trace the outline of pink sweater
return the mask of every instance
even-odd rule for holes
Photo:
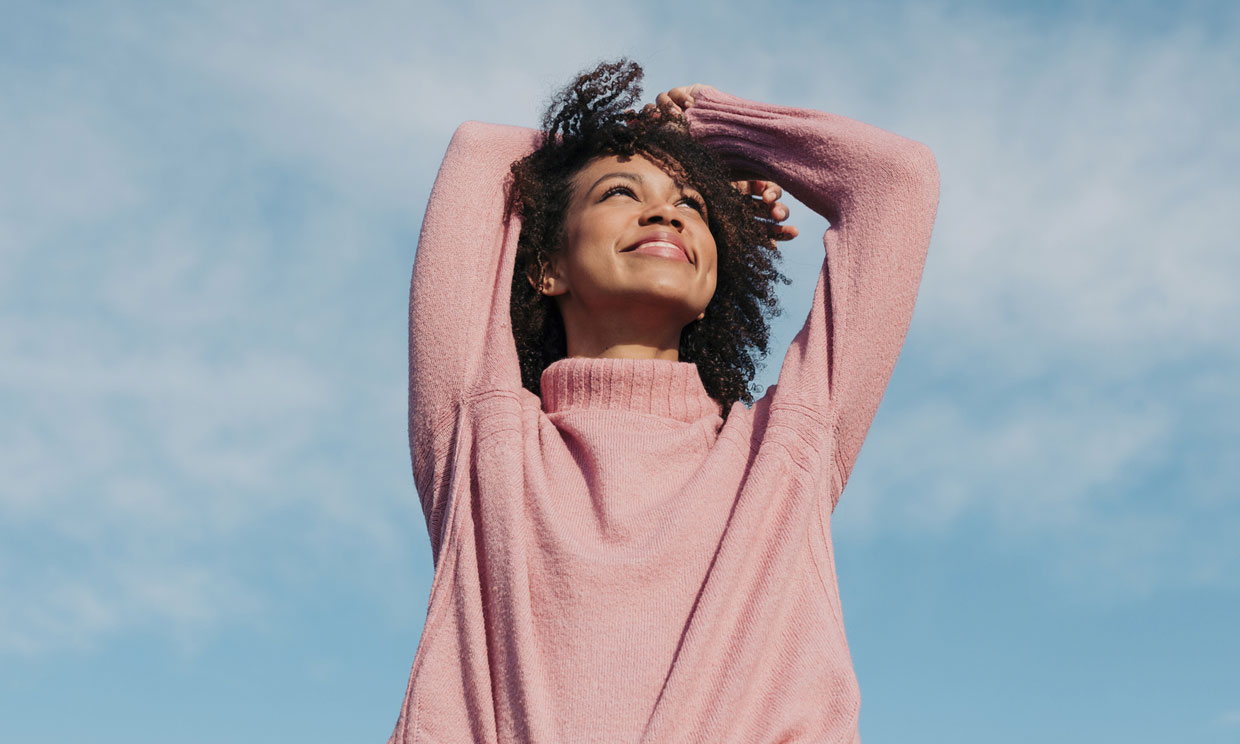
[[[931,150],[919,143],[835,114],[756,103],[708,88],[687,113],[691,132],[735,167],[767,176],[831,222],[812,310],[784,357],[778,381],[751,408],[736,402],[725,424],[691,363],[651,360],[572,358],[557,361],[542,372],[542,399],[523,389],[509,316],[510,281],[520,224],[502,220],[508,166],[535,147],[535,130],[467,121],[453,135],[430,198],[414,264],[410,313],[410,433],[415,481],[425,513],[435,565],[428,615],[391,742],[648,742],[853,742],[858,740],[859,692],[844,631],[831,542],[831,517],[894,367],[911,318],[938,203],[938,173]]]

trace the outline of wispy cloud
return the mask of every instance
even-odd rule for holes
[[[851,66],[854,76],[817,87],[824,100],[856,101],[839,110],[874,110],[870,120],[930,143],[938,156],[943,186],[938,223],[908,348],[839,515],[845,528],[881,535],[890,529],[946,530],[981,512],[1002,535],[1038,536],[1069,548],[1037,559],[1052,567],[1069,560],[1081,581],[1136,590],[1209,578],[1230,583],[1239,558],[1231,535],[1240,529],[1240,511],[1233,485],[1240,474],[1223,441],[1239,441],[1240,398],[1226,382],[1240,366],[1240,343],[1229,329],[1240,312],[1240,259],[1226,214],[1240,199],[1235,173],[1240,160],[1231,132],[1240,117],[1240,59],[1197,19],[1147,35],[1097,22],[1027,24],[1005,15],[951,16],[922,7],[916,30],[893,22],[898,49],[921,64],[895,80],[889,66]],[[826,48],[819,68],[844,65],[850,50]],[[882,98],[866,92],[883,85]]]

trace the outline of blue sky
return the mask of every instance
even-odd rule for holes
[[[395,724],[424,617],[431,576],[430,551],[410,472],[405,427],[406,293],[419,224],[438,163],[455,126],[466,119],[534,125],[550,92],[599,60],[628,54],[647,68],[646,95],[700,81],[752,99],[836,112],[928,143],[943,179],[939,217],[909,339],[833,525],[846,624],[862,691],[865,742],[1240,742],[1240,394],[1240,262],[1233,217],[1240,209],[1240,16],[1230,3],[848,4],[578,6],[574,3],[221,3],[7,3],[0,33],[0,625],[0,740],[7,742],[383,742]],[[763,387],[805,316],[821,259],[824,220],[792,204],[802,237],[783,247],[789,277]]]

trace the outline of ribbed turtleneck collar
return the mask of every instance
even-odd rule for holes
[[[542,405],[545,412],[554,413],[577,409],[622,410],[672,418],[684,422],[695,421],[707,415],[721,415],[721,406],[708,395],[702,384],[696,364],[656,359],[622,359],[571,357],[556,361],[543,370],[540,381]]]

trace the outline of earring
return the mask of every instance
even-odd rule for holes
[[[538,276],[539,285],[538,290],[541,295],[546,295],[550,288],[550,283],[547,277],[547,266],[545,261],[540,261],[539,278]]]

